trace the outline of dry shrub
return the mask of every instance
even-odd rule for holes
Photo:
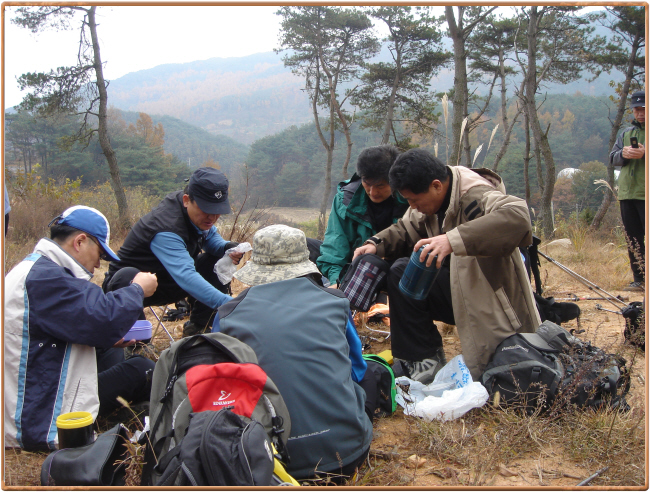
[[[129,231],[123,230],[119,227],[119,217],[117,203],[110,182],[107,182],[85,189],[80,196],[79,203],[91,207],[95,208],[104,214],[111,225],[111,232],[113,237],[118,238],[124,238]],[[160,202],[163,197],[150,194],[147,189],[141,186],[130,188],[126,188],[125,192],[129,209],[129,217],[132,225],[143,216],[151,211]]]
[[[5,243],[4,260],[5,274],[32,251],[38,239],[49,236],[48,225],[52,219],[73,205],[84,205],[95,208],[104,214],[111,225],[112,240],[111,245],[116,251],[115,244],[120,243],[128,231],[119,229],[117,204],[109,182],[86,189],[80,190],[77,181],[62,180],[56,181],[51,179],[44,184],[31,173],[26,177],[18,175],[15,182],[10,184],[12,208],[10,213],[9,228]],[[125,190],[129,207],[132,224],[159,203],[160,198],[149,194],[141,186]]]
[[[547,248],[547,243],[540,244],[540,251],[562,264],[574,272],[605,290],[609,291],[617,289],[630,282],[631,272],[626,248],[618,243],[613,243],[611,236],[606,243],[596,235],[585,230],[570,237],[573,247],[565,248]],[[545,290],[557,291],[567,284],[567,279],[573,284],[581,282],[540,256],[542,279],[545,271],[548,277],[544,283]],[[575,244],[580,244],[580,249],[576,251]]]

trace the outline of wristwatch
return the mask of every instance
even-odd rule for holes
[[[365,242],[372,241],[375,245],[379,245],[381,242],[383,240],[374,236],[372,236]]]

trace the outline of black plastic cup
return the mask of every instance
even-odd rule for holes
[[[74,448],[84,446],[92,443],[94,439],[93,422],[92,414],[84,411],[61,414],[56,421],[58,433],[59,449]]]

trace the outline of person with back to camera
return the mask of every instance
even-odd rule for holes
[[[95,348],[125,347],[135,342],[122,340],[141,314],[144,298],[152,295],[157,285],[156,275],[141,272],[134,276],[132,284],[107,294],[98,286],[89,281],[101,260],[114,261],[119,259],[109,247],[110,227],[105,217],[96,209],[75,205],[52,221],[50,231],[51,239],[42,238],[31,254],[9,272],[5,280],[4,413],[5,446],[36,450],[52,450],[58,445],[56,419],[62,413],[88,411],[94,418],[98,415],[106,416],[120,406],[117,395],[135,403],[149,400],[153,361],[136,356],[99,371]]]
[[[301,230],[282,225],[274,225],[259,230],[254,234],[251,260],[234,274],[239,281],[252,286],[219,308],[213,329],[243,341],[255,351],[260,365],[277,385],[291,415],[291,434],[288,439],[287,448],[291,459],[286,470],[296,479],[312,478],[322,472],[347,477],[367,458],[372,437],[372,421],[377,392],[377,383],[362,356],[361,343],[350,317],[349,302],[340,290],[323,287],[322,277],[315,264],[310,261],[305,235]]]
[[[396,222],[408,208],[408,204],[400,197],[392,194],[388,180],[388,172],[400,152],[396,147],[388,145],[365,148],[358,156],[355,173],[349,180],[339,183],[337,193],[334,198],[323,242],[320,246],[320,254],[317,258],[316,263],[319,269],[332,285],[336,284],[342,268],[351,261],[354,250],[363,244],[366,239]]]
[[[145,306],[167,305],[188,297],[192,306],[189,320],[183,327],[183,337],[209,331],[214,309],[233,298],[227,294],[229,288],[220,282],[213,266],[227,251],[239,243],[225,241],[219,234],[215,225],[221,215],[231,213],[228,197],[229,184],[226,176],[217,169],[206,167],[194,171],[185,190],[172,193],[166,196],[160,204],[137,222],[129,233],[118,253],[120,261],[111,263],[102,286],[106,292],[127,285],[139,270],[148,269],[158,276],[158,288],[153,296],[145,300]],[[236,265],[241,258],[242,253],[230,253],[232,260]]]
[[[625,128],[618,137],[610,154],[610,165],[621,169],[618,179],[618,196],[623,224],[628,241],[628,250],[633,277],[633,281],[622,290],[644,292],[645,240],[645,168],[646,164],[645,149],[645,91],[637,91],[630,97],[630,104],[634,117],[632,126]]]
[[[526,201],[506,194],[501,178],[490,170],[447,166],[424,149],[411,149],[398,157],[389,173],[391,187],[405,198],[411,207],[397,223],[366,241],[354,254],[373,253],[390,259],[408,255],[394,261],[387,279],[391,313],[390,325],[393,357],[399,359],[408,376],[425,384],[429,384],[446,361],[440,336],[433,319],[457,326],[463,356],[474,380],[478,380],[499,342],[517,332],[534,332],[541,323],[524,263],[518,248],[531,245],[532,231]],[[423,300],[411,299],[399,289],[399,282],[409,261],[410,254],[424,246],[420,259],[430,265],[437,255],[436,265],[440,272],[427,298]]]

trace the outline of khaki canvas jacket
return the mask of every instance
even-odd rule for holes
[[[520,332],[534,332],[541,323],[535,304],[530,282],[518,247],[529,246],[532,241],[531,223],[526,202],[519,198],[505,194],[505,188],[500,176],[487,169],[473,169],[457,166],[449,166],[453,176],[450,202],[441,227],[436,215],[428,216],[410,208],[397,223],[376,235],[381,241],[377,246],[377,255],[392,259],[411,254],[417,240],[446,233],[453,251],[450,257],[450,275],[453,310],[465,361],[475,381],[479,378],[499,343],[510,335]]]

